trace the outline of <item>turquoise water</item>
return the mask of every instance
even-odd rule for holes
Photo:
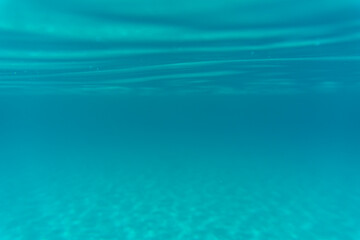
[[[220,0],[147,1],[141,0],[62,0],[0,0],[0,240],[244,240],[360,240],[360,2],[355,0],[321,0],[313,1],[267,0],[250,1]]]

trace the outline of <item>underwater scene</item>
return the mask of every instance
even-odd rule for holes
[[[0,0],[0,240],[360,240],[360,1],[354,0],[178,0]]]

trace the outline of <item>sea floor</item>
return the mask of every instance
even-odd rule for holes
[[[233,240],[248,239],[268,240],[272,239],[331,240],[360,240],[360,200],[359,179],[354,169],[326,168],[310,166],[305,167],[299,163],[286,166],[279,164],[271,165],[271,161],[252,160],[250,165],[243,159],[228,161],[224,159],[214,159],[208,162],[195,159],[186,159],[186,161],[168,162],[123,159],[119,158],[112,161],[100,159],[75,164],[53,164],[36,163],[24,166],[18,165],[8,170],[2,169],[0,188],[0,240],[62,240],[169,239]]]

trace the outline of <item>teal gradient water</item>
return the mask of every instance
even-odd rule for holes
[[[359,240],[360,234],[360,2],[355,0],[319,0],[315,1],[269,0],[215,0],[153,1],[135,0],[70,0],[0,0],[0,240],[229,240]]]

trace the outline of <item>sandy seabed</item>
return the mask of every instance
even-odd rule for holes
[[[3,175],[0,189],[0,240],[72,240],[159,239],[174,239],[229,240],[252,239],[267,240],[271,239],[334,240],[358,240],[360,236],[360,194],[354,185],[354,191],[340,187],[345,183],[339,180],[330,182],[323,178],[316,179],[303,173],[268,173],[249,169],[227,170],[208,167],[196,168],[159,169],[155,167],[146,169],[121,169],[103,170],[69,171],[65,169],[45,170],[41,172]]]

